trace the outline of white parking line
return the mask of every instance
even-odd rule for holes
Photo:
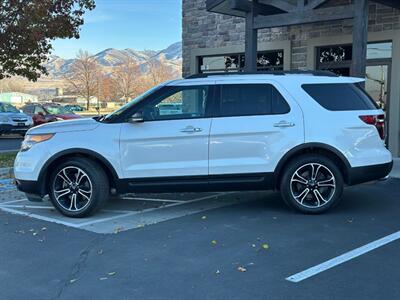
[[[360,247],[334,258],[315,266],[293,275],[286,278],[286,280],[297,283],[309,278],[343,263],[360,256],[373,250],[383,246],[396,240],[400,239],[400,231],[394,233]]]
[[[171,203],[163,206],[145,209],[138,211],[106,209],[101,211],[111,213],[116,213],[119,215],[96,219],[88,220],[87,222],[77,223],[72,223],[61,220],[56,217],[47,217],[19,209],[54,209],[54,207],[50,206],[12,204],[20,202],[27,201],[27,199],[8,201],[9,202],[0,203],[0,210],[14,214],[35,218],[41,220],[60,224],[75,228],[81,228],[86,227],[87,230],[93,231],[92,229],[88,229],[87,227],[95,224],[116,220],[135,215],[139,215],[145,213],[152,212],[173,207],[180,206],[201,201],[218,197],[218,196],[231,194],[235,192],[221,192],[206,196],[184,201],[167,199],[169,200],[152,198],[130,197],[143,201],[152,201],[167,202]],[[190,212],[193,213],[199,212],[203,210],[198,210]]]
[[[54,218],[47,217],[40,215],[14,209],[0,206],[0,210],[14,214],[30,217],[49,222],[51,222],[67,226],[75,228],[77,228],[80,226],[79,225],[68,222],[67,222]]]
[[[177,203],[186,202],[183,200],[179,200],[161,199],[150,198],[132,197],[124,197],[121,199],[126,200],[132,200],[149,201],[160,202],[164,202],[169,203],[167,202]]]
[[[27,205],[0,205],[0,207],[13,208],[31,209],[56,209],[52,206],[43,206]]]
[[[21,199],[19,200],[14,200],[0,203],[0,207],[2,205],[8,204],[21,202],[28,201],[27,199]]]
[[[84,223],[80,223],[77,227],[78,228],[86,226],[89,226],[94,224],[103,222],[110,221],[124,217],[136,214],[138,212],[133,211],[131,212],[130,212],[116,216],[99,219],[90,221]]]

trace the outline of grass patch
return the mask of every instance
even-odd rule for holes
[[[17,154],[17,152],[10,152],[6,153],[0,153],[0,168],[11,167],[13,167],[14,161]]]

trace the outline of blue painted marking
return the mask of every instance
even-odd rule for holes
[[[16,187],[13,183],[13,179],[0,179],[0,191],[6,191],[15,190],[16,188]]]

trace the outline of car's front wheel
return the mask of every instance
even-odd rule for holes
[[[101,208],[107,200],[109,195],[109,184],[107,176],[100,165],[93,161],[79,157],[75,157],[67,160],[58,165],[51,174],[49,185],[49,194],[51,201],[57,210],[69,217],[80,218],[90,216]]]
[[[343,182],[343,177],[341,172],[333,161],[324,156],[315,154],[307,154],[291,161],[283,174],[280,187],[282,196],[285,202],[291,207],[303,213],[314,214],[322,213],[328,210],[337,204],[340,200],[342,195],[344,183]]]

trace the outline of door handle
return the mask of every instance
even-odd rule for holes
[[[192,133],[201,132],[202,130],[201,128],[197,128],[192,126],[188,126],[180,130],[180,132],[187,133]]]
[[[275,124],[272,126],[277,127],[283,128],[288,127],[294,127],[295,125],[294,123],[286,121],[281,121],[277,123],[273,123]]]

